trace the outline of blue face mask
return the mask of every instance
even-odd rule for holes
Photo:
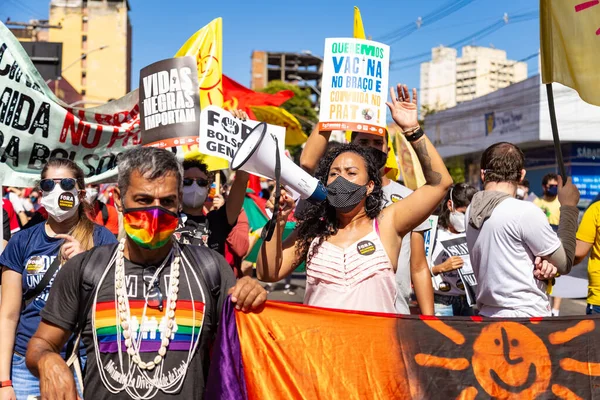
[[[546,191],[546,195],[554,197],[555,196],[557,196],[558,192],[558,186],[556,185],[551,185],[550,187],[549,185]]]

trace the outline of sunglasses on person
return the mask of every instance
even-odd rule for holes
[[[151,287],[149,287],[146,298],[147,306],[152,308],[157,309],[161,312],[163,311],[163,295],[160,289],[160,276],[157,276],[154,280]],[[156,267],[148,267],[144,269],[143,276],[144,282],[150,282],[154,276],[156,272]]]
[[[60,179],[42,179],[39,184],[40,190],[47,192],[51,192],[55,187],[58,182],[60,186],[64,191],[69,191],[75,188],[77,184],[76,179],[72,178],[64,178]]]
[[[202,187],[206,187],[210,184],[209,180],[201,178],[194,179],[192,178],[184,178],[183,181],[183,185],[186,186],[191,186],[195,180],[198,186]]]

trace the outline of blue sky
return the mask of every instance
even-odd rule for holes
[[[450,0],[330,0],[307,0],[295,3],[279,0],[234,1],[230,0],[209,1],[205,0],[130,0],[131,9],[130,16],[133,29],[133,86],[137,87],[140,69],[149,64],[172,56],[188,37],[215,17],[223,17],[223,43],[224,73],[246,86],[250,84],[250,59],[252,50],[283,51],[294,52],[308,50],[317,55],[323,55],[324,39],[328,37],[352,37],[353,5],[360,7],[367,36],[371,36],[375,40],[426,15],[447,4]],[[505,12],[509,15],[509,23],[494,33],[470,44],[495,47],[506,50],[509,58],[515,60],[523,59],[539,50],[539,19],[516,23],[510,22],[511,16],[538,10],[539,0],[475,0],[462,9],[434,23],[427,24],[427,19],[419,30],[391,45],[391,58],[407,57],[429,51],[434,46],[456,42],[500,20]],[[25,20],[32,18],[48,18],[49,0],[5,0],[0,2],[0,19]],[[412,87],[419,87],[419,65],[390,71],[390,82],[403,82]],[[529,76],[538,72],[538,57],[529,60]],[[68,64],[71,60],[63,60],[63,64]]]

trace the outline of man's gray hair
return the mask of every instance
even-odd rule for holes
[[[166,150],[152,147],[138,147],[127,151],[121,154],[118,161],[118,186],[120,190],[122,199],[124,196],[129,186],[132,173],[136,171],[146,179],[153,180],[171,174],[176,176],[178,181],[179,193],[181,193],[183,188],[183,169],[181,164],[177,159],[174,153]]]

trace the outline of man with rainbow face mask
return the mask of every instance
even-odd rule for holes
[[[177,227],[183,189],[182,167],[171,152],[154,148],[138,148],[122,154],[119,161],[119,175],[115,198],[117,208],[124,214],[123,223],[127,236],[117,245],[98,247],[73,258],[64,265],[54,284],[42,316],[40,327],[29,343],[27,354],[27,364],[32,373],[40,377],[42,398],[77,399],[77,394],[72,376],[63,358],[55,349],[61,349],[79,321],[83,321],[81,338],[88,356],[84,385],[84,397],[98,399],[130,399],[171,398],[202,399],[209,366],[209,345],[216,332],[224,301],[232,301],[238,310],[253,311],[264,304],[267,294],[258,282],[248,277],[236,281],[229,265],[218,253],[203,247],[181,245],[172,238]],[[93,281],[88,308],[80,300],[86,278],[88,262],[103,273]]]

